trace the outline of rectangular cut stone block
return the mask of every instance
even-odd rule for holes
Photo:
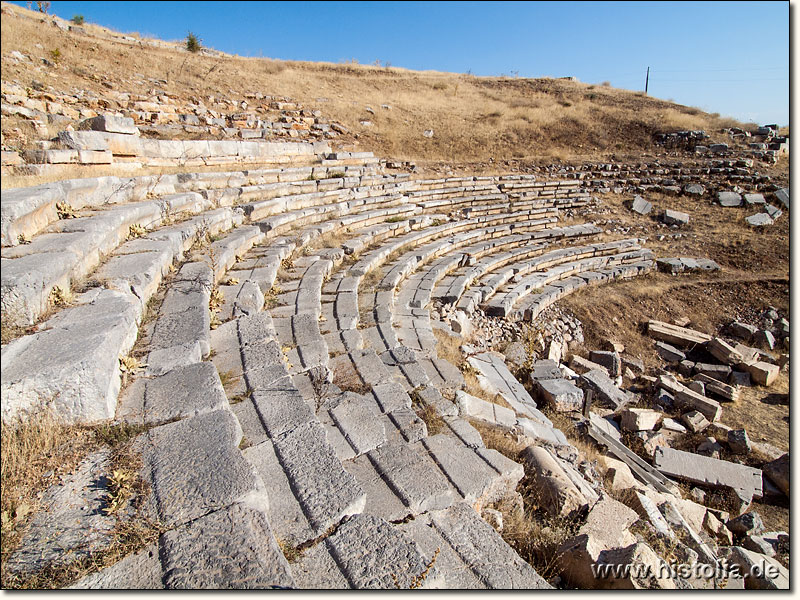
[[[684,386],[672,377],[661,375],[658,381],[659,386],[675,396],[675,399],[679,405],[685,406],[696,410],[703,414],[711,422],[719,420],[722,409],[720,403]]]
[[[262,484],[237,447],[242,435],[238,422],[229,410],[221,410],[152,429],[137,440],[136,445],[142,455],[144,479],[152,485],[154,497],[159,516],[168,527],[178,526],[225,507],[234,502],[249,499],[266,503],[266,495],[258,490]]]
[[[164,534],[162,540],[165,587],[169,589],[242,589],[289,588],[295,585],[290,568],[273,535],[265,515],[261,512],[238,502],[224,509],[207,515]]]
[[[456,552],[484,586],[493,589],[551,589],[550,585],[527,563],[505,543],[501,536],[470,507],[464,503],[458,503],[446,510],[434,511],[431,515],[431,522],[433,526]]]
[[[64,310],[46,323],[43,331],[17,339],[2,348],[2,415],[3,423],[21,416],[26,412],[38,410],[46,399],[58,418],[66,422],[83,423],[97,421],[113,417],[120,387],[119,356],[126,354],[134,344],[141,307],[139,300],[132,295],[104,289],[91,302]]]
[[[417,514],[430,510],[444,508],[452,504],[455,499],[452,488],[439,470],[435,468],[431,462],[425,460],[420,456],[410,451],[405,443],[387,443],[381,447],[366,454],[377,471],[412,514]]]
[[[735,350],[735,348],[720,338],[714,338],[707,343],[706,347],[709,352],[722,363],[732,365],[742,362],[743,358],[741,354]]]
[[[348,521],[323,542],[351,587],[357,589],[382,589],[409,588],[415,578],[422,580],[422,588],[439,587],[442,582],[438,569],[434,566],[430,571],[426,571],[426,563],[417,545],[406,535],[382,519],[366,515],[358,515]],[[426,576],[422,577],[423,572],[427,572]]]
[[[294,493],[300,503],[309,522],[318,534],[324,532],[330,525],[339,522],[343,517],[363,512],[367,496],[352,476],[344,470],[333,449],[327,441],[324,428],[316,421],[296,428],[286,435],[273,441],[277,456],[289,479]]]
[[[438,434],[424,439],[414,446],[420,453],[427,453],[431,456],[461,497],[473,506],[481,506],[504,497],[513,492],[524,475],[522,466],[500,455],[497,451],[484,448],[476,449],[470,448],[454,438],[443,434]]]
[[[690,346],[697,344],[704,344],[711,340],[711,336],[697,331],[654,320],[648,321],[648,334],[655,339],[661,340],[681,347]]]
[[[621,428],[630,431],[636,431],[653,430],[662,416],[660,412],[648,409],[625,409],[621,414]]]
[[[226,396],[215,367],[212,363],[200,363],[174,369],[164,376],[146,380],[141,413],[141,418],[144,423],[163,423],[170,420],[194,416],[227,408],[228,404]]]
[[[384,424],[378,419],[378,415],[373,410],[374,402],[370,402],[357,394],[351,393],[345,393],[342,399],[330,412],[335,423],[357,455],[370,451],[384,443],[387,439]]]
[[[582,390],[576,386],[571,381],[564,379],[550,379],[537,382],[538,388],[540,395],[558,411],[580,411],[583,406],[584,395]]]
[[[743,465],[670,448],[658,447],[654,455],[654,466],[665,475],[672,476],[699,484],[714,487],[724,487],[731,488],[744,498],[762,497],[762,470]]]
[[[600,400],[610,403],[615,409],[624,406],[629,400],[628,395],[617,387],[611,379],[605,373],[598,370],[593,370],[581,375],[581,379],[596,393]]]
[[[458,407],[459,414],[465,417],[475,418],[486,422],[507,427],[513,427],[517,421],[514,412],[510,409],[486,401],[475,397],[460,390],[456,391],[456,403]]]
[[[128,555],[120,561],[98,572],[85,577],[73,585],[69,589],[139,590],[150,589],[164,589],[162,569],[159,557],[158,546],[154,543],[136,553]]]
[[[780,368],[776,365],[760,361],[749,364],[741,364],[737,367],[750,374],[752,381],[759,385],[768,386],[772,384],[780,373]]]

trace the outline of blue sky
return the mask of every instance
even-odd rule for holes
[[[182,39],[190,29],[208,46],[233,54],[295,60],[339,62],[355,59],[364,65],[377,61],[411,69],[525,77],[572,76],[589,83],[610,82],[614,87],[643,90],[647,66],[651,68],[649,94],[751,122],[789,124],[789,2],[381,2],[78,2],[54,0],[49,11],[67,19],[80,13],[89,21],[118,30],[172,40]]]

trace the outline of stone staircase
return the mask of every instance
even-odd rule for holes
[[[68,423],[96,423],[113,419],[147,426],[134,445],[142,458],[141,477],[151,488],[146,510],[164,529],[156,543],[75,584],[85,588],[415,588],[549,588],[549,584],[482,518],[483,510],[502,500],[519,501],[517,486],[526,473],[523,466],[488,448],[455,399],[466,384],[460,369],[438,355],[437,334],[457,335],[428,311],[433,304],[446,305],[467,317],[480,307],[490,315],[530,321],[556,300],[581,287],[652,271],[655,257],[637,238],[590,244],[602,230],[590,223],[559,226],[560,211],[592,207],[581,179],[546,180],[524,175],[422,179],[385,171],[370,153],[335,153],[320,143],[219,142],[220,154],[237,167],[224,173],[199,170],[173,175],[82,179],[2,192],[2,311],[10,339],[2,348],[2,419],[7,425],[47,407]],[[513,410],[512,427],[527,427],[560,442],[566,441],[495,354],[474,352],[468,360],[486,391],[499,394]],[[135,345],[144,365],[123,389],[123,360]],[[435,431],[419,416],[425,409],[441,415]],[[198,168],[215,141],[198,145]],[[166,153],[168,142],[142,144]],[[239,170],[253,158],[253,170]]]

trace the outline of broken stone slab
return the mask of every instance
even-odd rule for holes
[[[719,403],[700,394],[679,383],[674,377],[667,375],[659,375],[658,385],[675,396],[675,401],[680,405],[699,411],[711,422],[719,420],[721,415],[722,409]]]
[[[769,204],[766,204],[764,208],[766,212],[773,220],[777,220],[782,214],[782,212],[780,209]]]
[[[789,209],[790,197],[790,192],[789,188],[782,188],[775,191],[774,194],[775,198],[787,209]]]
[[[225,507],[237,501],[250,501],[255,507],[261,503],[266,506],[266,495],[262,492],[263,484],[237,448],[243,435],[237,420],[229,410],[220,410],[151,429],[136,440],[135,447],[142,454],[142,476],[152,486],[154,502],[159,516],[166,526],[174,527]]]
[[[242,503],[236,503],[223,509],[206,515],[165,533],[161,540],[165,588],[171,589],[243,589],[290,588],[295,586],[290,567],[277,543],[264,513]]]
[[[656,341],[655,343],[656,351],[662,359],[668,362],[680,362],[687,359],[684,353],[673,346],[664,342]]]
[[[698,344],[702,345],[713,339],[709,335],[690,329],[654,320],[648,321],[648,334],[653,338],[683,347],[689,346],[690,347]]]
[[[768,213],[758,213],[747,217],[746,216],[745,220],[748,224],[754,227],[763,227],[771,225],[775,222]]]
[[[750,341],[755,333],[758,331],[758,327],[743,322],[733,321],[728,328],[730,334],[741,339],[746,342]]]
[[[718,380],[703,373],[698,373],[696,376],[696,381],[703,382],[706,392],[710,392],[728,401],[732,402],[738,400],[739,396],[739,390],[734,386],[728,385]]]
[[[621,413],[620,425],[622,429],[629,431],[635,431],[654,430],[662,416],[662,413],[649,409],[636,409],[626,408]]]
[[[702,196],[706,191],[704,186],[700,184],[689,184],[683,187],[684,193],[693,196]]]
[[[723,363],[728,365],[732,365],[743,362],[744,358],[734,347],[718,337],[717,337],[710,340],[706,345],[706,349],[718,360]]]
[[[697,530],[701,529],[704,517],[707,512],[704,507],[698,505],[703,515],[696,523],[696,528],[688,520],[678,505],[678,500],[668,499],[658,505],[667,522],[679,532],[684,543],[697,553],[700,562],[714,566],[718,565],[718,559],[713,550],[698,534]]]
[[[662,215],[662,220],[665,224],[670,225],[685,225],[689,223],[690,217],[687,213],[682,212],[669,209],[666,209]]]
[[[464,503],[457,503],[445,510],[433,511],[430,516],[431,527],[441,536],[443,542],[455,551],[469,570],[484,587],[491,589],[551,589],[550,585],[503,540],[501,536],[470,507]]]
[[[742,543],[742,546],[747,549],[769,557],[775,557],[776,552],[772,544],[761,536],[757,535],[746,535]]]
[[[705,486],[729,488],[735,491],[740,498],[748,501],[754,497],[762,497],[762,475],[761,470],[735,463],[703,456],[670,448],[658,447],[654,455],[654,466],[665,475],[672,476]]]
[[[694,433],[700,433],[709,427],[710,423],[701,412],[695,410],[682,414],[681,418],[690,430]]]
[[[468,363],[478,371],[478,380],[480,385],[491,394],[500,394],[516,412],[527,417],[533,418],[549,424],[545,416],[538,410],[535,402],[524,388],[507,368],[501,356],[490,352],[484,352],[471,356],[467,359]]]
[[[745,577],[745,589],[790,589],[789,572],[776,559],[736,546],[720,549],[721,556],[727,560],[729,564],[737,566],[740,573]]]
[[[540,501],[544,509],[552,516],[568,516],[581,511],[588,505],[588,501],[572,481],[557,460],[542,447],[534,446],[528,446],[520,455],[520,460],[524,463],[526,475],[533,480],[540,494]]]
[[[601,365],[598,364],[577,355],[573,355],[570,363],[570,367],[580,373],[583,373],[594,370],[598,370],[608,375],[607,369]]]
[[[107,114],[94,117],[81,121],[78,127],[82,130],[90,130],[131,135],[138,135],[139,131],[134,122],[133,118]]]
[[[591,361],[604,367],[608,372],[610,377],[615,378],[622,374],[622,363],[618,353],[615,351],[590,351],[590,358]]]
[[[92,454],[82,461],[74,474],[66,476],[62,482],[47,489],[42,498],[42,509],[36,513],[21,540],[18,548],[8,559],[3,567],[10,573],[25,578],[49,567],[58,569],[87,558],[110,547],[113,542],[112,531],[116,524],[116,518],[105,513],[108,476],[111,467],[110,450],[102,450]]]
[[[641,215],[646,215],[650,213],[653,207],[652,204],[640,196],[636,195],[634,198],[631,208],[632,211],[637,213]]]
[[[744,193],[744,199],[747,205],[763,205],[766,203],[765,199],[763,195],[759,193]]]
[[[556,360],[545,359],[534,362],[530,377],[533,384],[536,381],[548,379],[562,379],[563,375]]]
[[[534,420],[523,418],[518,418],[516,422],[518,431],[522,434],[534,440],[541,441],[557,445],[568,445],[569,443],[563,432],[556,428],[551,427]]]
[[[584,396],[583,391],[570,381],[565,379],[547,379],[536,382],[539,395],[546,402],[560,412],[581,411],[583,407]]]
[[[610,377],[600,370],[593,370],[581,375],[581,380],[587,384],[595,393],[598,399],[609,404],[616,410],[628,403],[630,399],[627,393],[617,387]]]
[[[585,522],[578,531],[578,535],[586,534],[594,537],[610,547],[628,545],[636,541],[628,528],[639,519],[639,515],[633,510],[606,494],[602,494],[599,499],[590,509]]]
[[[770,350],[775,350],[776,341],[774,335],[770,331],[766,330],[758,330],[754,336],[753,343],[757,346],[762,347],[766,347]]]
[[[776,365],[760,361],[752,363],[744,363],[737,365],[737,368],[750,374],[751,380],[758,385],[767,387],[774,383],[780,372],[780,368]]]
[[[738,207],[742,205],[742,199],[741,195],[735,192],[727,191],[719,191],[718,194],[718,201],[721,206],[726,207]]]
[[[768,463],[763,466],[763,471],[766,475],[785,495],[789,496],[789,456],[787,452],[780,457]]]
[[[760,534],[765,530],[763,522],[759,514],[753,510],[728,520],[726,526],[732,533],[740,536],[744,536],[754,534]]]
[[[133,295],[111,290],[101,290],[78,297],[79,305],[64,310],[46,322],[39,332],[19,338],[2,347],[2,421],[6,423],[42,408],[45,399],[57,418],[65,422],[88,423],[114,417],[120,385],[119,357],[126,355],[135,342],[141,307],[139,300]]]
[[[134,402],[120,408],[120,415],[146,424],[157,424],[216,411],[227,408],[228,402],[214,364],[205,362],[174,369],[164,376],[143,380],[143,391],[140,403]]]
[[[730,449],[732,453],[737,454],[746,455],[750,453],[751,449],[750,441],[748,437],[745,429],[736,429],[728,432],[727,441]]]
[[[474,418],[491,424],[511,428],[516,424],[516,417],[513,410],[475,397],[460,390],[456,390],[456,403],[460,416]]]
[[[349,519],[337,529],[335,533],[322,542],[327,550],[334,559],[336,567],[342,574],[349,587],[356,589],[410,589],[415,582],[422,588],[436,588],[442,585],[442,575],[435,564],[428,571],[426,562],[417,545],[397,528],[377,517],[366,515],[358,515]]]
[[[701,363],[699,362],[694,364],[693,371],[695,374],[700,373],[724,383],[729,377],[732,370],[730,366],[726,365],[713,364],[709,363]]]

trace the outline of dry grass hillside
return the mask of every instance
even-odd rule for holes
[[[401,160],[479,162],[513,160],[583,160],[650,150],[654,132],[704,128],[709,133],[738,123],[696,109],[614,88],[558,79],[512,79],[350,64],[313,63],[186,52],[180,44],[155,46],[142,44],[136,33],[124,37],[97,26],[86,24],[87,35],[68,32],[43,22],[41,14],[3,3],[2,30],[3,79],[30,86],[34,80],[61,90],[78,89],[101,91],[107,88],[148,95],[154,84],[141,82],[141,78],[164,80],[163,89],[183,97],[224,96],[233,100],[249,92],[291,97],[308,109],[319,109],[328,117],[344,123],[357,137],[358,146],[384,157]],[[34,58],[34,65],[5,60],[14,49]],[[54,53],[58,58],[54,67],[44,67],[39,59],[52,60]],[[432,138],[423,137],[424,130],[435,130]]]

